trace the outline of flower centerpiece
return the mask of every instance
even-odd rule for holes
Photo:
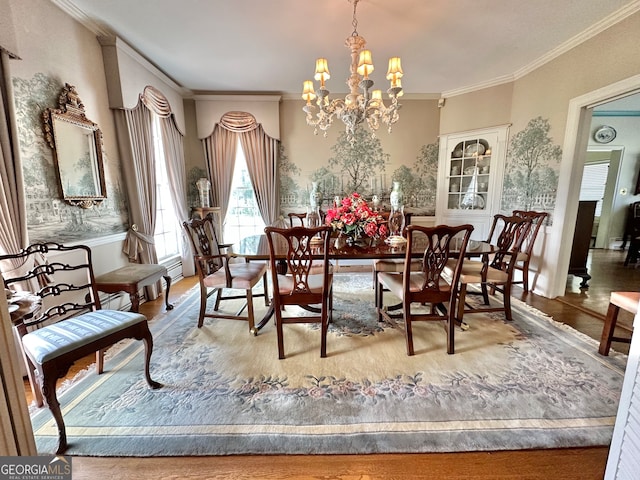
[[[376,238],[388,236],[388,228],[386,223],[381,215],[371,209],[368,204],[360,194],[355,192],[341,200],[340,204],[328,209],[325,218],[326,224],[331,226],[333,230],[338,232],[342,235],[346,236],[348,241],[354,242],[365,237]]]

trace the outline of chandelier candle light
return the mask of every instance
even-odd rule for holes
[[[311,80],[304,81],[302,98],[307,102],[303,109],[306,114],[307,125],[314,126],[314,135],[321,129],[327,137],[327,131],[336,117],[343,121],[346,126],[348,140],[353,143],[356,126],[365,121],[374,135],[381,122],[387,125],[390,134],[393,125],[399,118],[398,110],[402,107],[398,102],[398,97],[402,96],[401,78],[403,74],[400,57],[393,57],[389,59],[387,78],[390,82],[390,87],[387,91],[392,103],[388,107],[383,103],[381,90],[370,91],[374,82],[368,77],[374,70],[371,52],[365,49],[366,40],[357,33],[356,7],[360,0],[349,0],[353,5],[353,33],[346,39],[345,44],[351,51],[350,77],[346,80],[350,90],[344,99],[329,100],[329,93],[324,82],[330,78],[327,59],[322,57],[316,60],[315,80],[320,82],[320,88],[314,91],[314,86]],[[315,100],[316,105],[311,104]]]

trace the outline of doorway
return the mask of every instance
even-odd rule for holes
[[[570,100],[564,146],[565,158],[571,159],[562,166],[561,177],[558,191],[564,194],[558,196],[556,222],[554,222],[553,237],[549,243],[557,246],[557,257],[550,260],[557,265],[557,275],[552,280],[550,286],[550,297],[563,297],[567,284],[567,275],[572,242],[568,240],[573,238],[583,168],[586,160],[593,116],[594,107],[599,107],[613,101],[636,94],[640,93],[640,74],[627,79]],[[616,227],[611,222],[619,222],[617,218],[610,221],[609,231],[614,232]],[[626,172],[619,172],[618,179],[624,177],[628,180]],[[615,186],[614,191],[620,193],[620,182]],[[617,150],[625,147],[613,142]],[[615,262],[620,264],[620,269],[624,268],[623,262]],[[621,253],[614,248],[612,253]],[[588,289],[583,295],[590,295]],[[608,295],[604,304],[608,305]],[[608,238],[615,237],[611,232]]]

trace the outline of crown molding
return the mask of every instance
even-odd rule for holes
[[[471,93],[475,91],[511,82],[519,79],[541,67],[588,40],[601,33],[605,30],[639,11],[640,11],[640,0],[635,0],[604,18],[586,30],[578,34],[554,49],[510,75],[501,76],[486,82],[443,92],[442,97],[451,97],[463,94]]]
[[[51,0],[51,2],[92,32],[97,36],[108,36],[114,34],[107,27],[93,20],[69,0]]]

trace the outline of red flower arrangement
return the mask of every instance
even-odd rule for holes
[[[365,236],[376,238],[379,237],[386,237],[388,234],[388,227],[382,216],[372,210],[364,199],[357,193],[355,192],[348,196],[342,199],[341,204],[328,209],[325,218],[326,224],[332,226],[333,230],[355,239]]]

